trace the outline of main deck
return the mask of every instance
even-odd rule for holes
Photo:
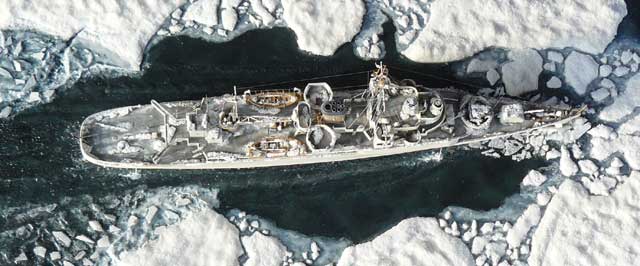
[[[150,104],[118,108],[97,113],[86,118],[80,129],[80,143],[83,156],[90,162],[107,167],[151,169],[194,169],[247,168],[315,163],[360,159],[449,147],[498,138],[562,124],[580,116],[583,110],[540,105],[507,97],[492,98],[476,95],[454,88],[429,88],[416,85],[411,81],[395,82],[388,76],[385,66],[378,66],[365,89],[355,90],[334,90],[326,83],[310,83],[304,89],[294,88],[283,90],[247,90],[241,95],[234,94],[197,100],[160,103],[152,100]]]

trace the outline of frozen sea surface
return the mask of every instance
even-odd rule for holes
[[[637,152],[639,126],[634,99],[640,62],[636,6],[620,1],[556,1],[550,5],[533,6],[527,1],[513,1],[507,4],[514,12],[485,12],[498,2],[390,1],[338,1],[321,5],[300,0],[293,14],[282,8],[292,3],[267,0],[237,1],[200,0],[194,3],[163,1],[160,12],[148,18],[155,28],[141,27],[145,34],[158,30],[146,46],[142,73],[115,77],[107,65],[121,65],[104,49],[87,49],[87,37],[97,32],[90,27],[59,37],[35,32],[35,37],[21,38],[30,31],[3,32],[0,39],[2,58],[1,82],[12,82],[22,95],[16,100],[33,104],[52,100],[25,78],[33,73],[54,73],[63,80],[80,81],[67,90],[55,90],[55,101],[29,110],[0,123],[0,162],[1,178],[0,248],[2,264],[49,264],[78,265],[156,262],[200,265],[220,259],[219,265],[253,265],[260,259],[278,265],[385,262],[396,264],[450,263],[457,265],[543,265],[552,264],[627,265],[634,262],[633,230],[640,222],[633,207],[639,203],[635,193],[639,167]],[[376,58],[384,54],[396,77],[412,77],[429,86],[459,85],[492,97],[508,94],[559,105],[589,104],[588,116],[549,133],[541,133],[474,145],[465,150],[445,151],[441,160],[429,152],[363,161],[283,169],[236,171],[134,171],[97,168],[80,159],[75,137],[80,120],[91,113],[116,106],[146,103],[152,98],[160,100],[194,99],[229,92],[233,86],[367,70],[372,66],[357,59],[353,52],[364,58]],[[334,25],[345,21],[345,27],[332,38],[325,40],[303,35],[312,25]],[[33,10],[32,20],[47,9],[72,13],[82,9],[91,18],[97,9],[54,3]],[[328,81],[333,85],[350,86],[363,83],[365,76],[350,76]],[[211,234],[228,240],[221,247],[203,250]],[[531,16],[546,10],[571,10],[574,16]],[[83,18],[64,21],[67,30],[96,22]],[[419,61],[466,59],[449,64],[414,64],[399,55]],[[441,49],[423,37],[437,31],[443,39],[426,38],[457,49]],[[335,49],[334,56],[316,57],[299,52],[300,48],[319,55]],[[107,2],[102,6],[117,22],[120,14],[110,14],[116,2]],[[5,15],[2,24],[31,23]],[[9,1],[11,8],[26,8],[33,3]],[[473,36],[457,46],[455,33]],[[505,35],[497,39],[485,33],[493,29]],[[130,5],[121,14],[134,13],[141,7]],[[293,28],[256,31],[251,29],[286,26]],[[43,40],[45,47],[34,49],[33,40]],[[353,10],[339,10],[340,5],[353,5]],[[114,26],[131,30],[125,21]],[[131,55],[139,50],[123,50],[129,59]],[[439,249],[422,249],[437,242]],[[522,32],[520,22],[532,26]],[[97,59],[100,66],[85,68]],[[361,3],[367,9],[360,20]],[[522,17],[539,21],[513,21]],[[357,43],[341,45],[354,37]],[[533,47],[525,52],[510,49]],[[167,37],[186,35],[202,38]],[[298,19],[308,13],[309,20]]]

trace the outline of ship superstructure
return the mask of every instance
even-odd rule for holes
[[[246,90],[240,95],[235,93],[218,97],[207,97],[197,101],[184,101],[161,103],[152,100],[150,105],[129,106],[105,111],[89,116],[81,125],[80,142],[83,155],[88,161],[102,166],[123,168],[192,169],[245,168],[303,164],[359,159],[448,147],[498,138],[565,123],[581,115],[584,110],[540,105],[507,97],[492,98],[475,95],[455,88],[429,88],[417,85],[411,80],[396,82],[391,79],[385,66],[378,65],[365,89],[351,90],[334,90],[325,82],[307,84],[304,89],[295,88],[279,90]]]

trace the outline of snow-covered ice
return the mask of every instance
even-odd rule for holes
[[[535,204],[532,204],[525,210],[521,217],[519,217],[513,227],[507,232],[506,239],[507,242],[511,248],[515,247],[519,247],[521,243],[525,238],[529,231],[532,227],[537,225],[540,219],[541,215],[541,210],[539,206]]]
[[[611,66],[609,65],[601,65],[599,68],[599,73],[600,77],[607,77],[611,74],[613,70]]]
[[[592,56],[580,52],[572,51],[565,61],[564,76],[568,85],[571,86],[578,95],[584,95],[587,90],[587,86],[595,79],[599,76],[598,72],[599,66]]]
[[[563,63],[564,59],[564,57],[562,53],[555,51],[548,51],[547,54],[547,58],[551,61],[558,63]]]
[[[523,178],[522,185],[525,186],[539,186],[547,180],[547,177],[538,171],[536,170],[530,170],[528,174]]]
[[[542,64],[543,60],[539,53],[532,49],[524,49],[522,50],[513,50],[508,53],[508,57],[511,61],[502,65],[502,79],[505,85],[506,93],[512,96],[518,96],[525,93],[537,90],[538,88],[538,80],[539,76],[542,71]]]
[[[218,7],[220,4],[220,0],[200,0],[195,2],[188,7],[184,13],[182,17],[185,20],[189,20],[194,21],[207,26],[214,26],[218,24]]]
[[[336,51],[338,47],[347,42],[351,41],[360,30],[365,9],[364,3],[360,0],[328,0],[324,1],[304,0],[283,0],[282,3],[284,11],[283,17],[289,27],[295,32],[299,48],[305,51],[320,55],[331,55]]]
[[[238,258],[243,254],[238,229],[223,216],[208,208],[192,214],[177,224],[155,229],[159,239],[149,241],[145,246],[137,250],[128,251],[121,254],[121,259],[118,265],[124,266],[128,265],[137,266],[150,265],[148,266],[173,265],[193,266],[202,265],[239,265]]]
[[[577,173],[579,168],[578,167],[571,157],[571,155],[567,148],[564,146],[562,146],[561,149],[560,166],[559,164],[560,170],[560,171],[563,175],[568,177],[573,175]]]
[[[640,246],[636,243],[640,237],[640,214],[637,208],[640,203],[640,175],[634,171],[626,183],[621,185],[609,196],[592,196],[578,183],[572,180],[566,180],[560,187],[558,192],[549,203],[544,215],[533,237],[531,254],[528,261],[531,266],[548,265],[635,265],[640,259]]]
[[[547,81],[546,86],[549,88],[560,88],[562,86],[562,82],[558,77],[554,76]]]
[[[628,115],[632,113],[635,108],[640,105],[640,75],[636,74],[628,80],[626,82],[626,90],[621,93],[615,98],[613,103],[605,107],[599,114],[599,118],[605,121],[614,122],[621,122],[621,119]]]
[[[346,248],[343,252],[337,266],[358,265],[394,265],[398,266],[443,265],[455,265],[459,266],[474,265],[474,260],[467,248],[460,239],[452,237],[444,233],[439,227],[435,218],[410,218],[402,221],[389,230],[381,234],[371,241]]]
[[[602,52],[615,37],[618,24],[627,13],[625,1],[621,0],[596,0],[592,1],[574,0],[560,0],[541,2],[533,2],[526,0],[503,1],[499,0],[451,0],[447,1],[433,1],[429,7],[430,17],[425,27],[420,31],[416,40],[402,53],[410,59],[419,62],[442,62],[458,60],[467,57],[492,46],[517,49],[524,48],[574,47],[583,51],[596,54]]]
[[[79,0],[67,1],[4,0],[0,2],[0,29],[32,30],[53,35],[67,40],[77,33],[77,40],[90,47],[99,53],[107,55],[117,65],[126,69],[138,70],[143,56],[143,52],[147,43],[167,17],[178,7],[188,0],[138,1],[107,0],[96,2]]]
[[[287,251],[285,246],[276,238],[272,236],[266,236],[259,232],[256,232],[249,236],[242,236],[241,241],[249,259],[242,265],[247,266],[280,266],[285,259]]]

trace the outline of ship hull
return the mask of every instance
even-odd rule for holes
[[[193,163],[177,164],[158,164],[139,162],[128,163],[103,160],[99,158],[90,152],[90,148],[82,141],[84,137],[81,132],[87,132],[86,127],[86,123],[92,119],[89,116],[81,125],[80,147],[83,158],[89,162],[99,166],[110,168],[133,169],[171,169],[175,170],[222,169],[246,169],[285,166],[298,165],[305,165],[326,163],[366,159],[397,155],[453,147],[483,142],[498,138],[506,138],[514,135],[525,134],[538,130],[543,130],[555,127],[559,127],[581,116],[582,115],[578,113],[557,121],[550,123],[517,131],[489,136],[477,137],[460,137],[400,147],[394,147],[379,149],[373,149],[357,150],[335,153],[330,152],[319,154],[312,154],[295,157],[239,159],[234,161]],[[98,113],[91,116],[102,115]]]

